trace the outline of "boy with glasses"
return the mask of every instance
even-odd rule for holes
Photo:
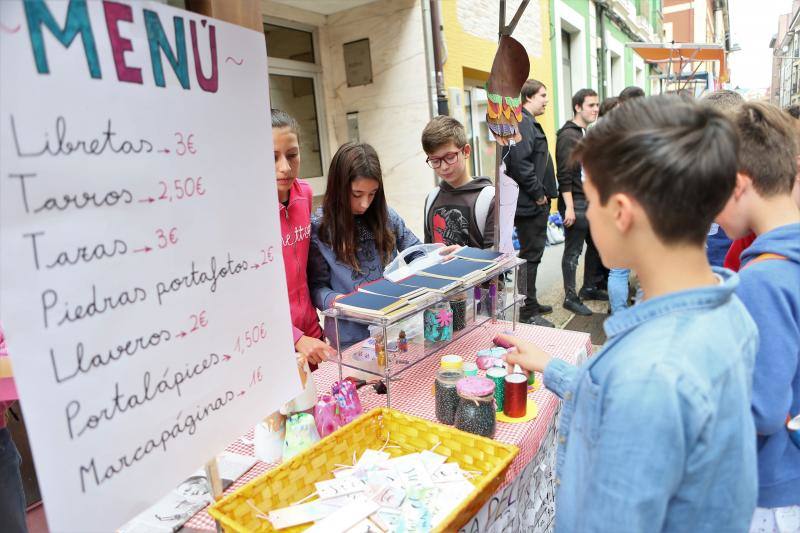
[[[426,162],[443,181],[426,197],[424,239],[425,243],[439,243],[491,249],[494,243],[494,188],[489,177],[471,177],[466,164],[472,150],[467,141],[465,129],[460,122],[450,116],[437,116],[431,120],[422,132],[421,142],[427,156]]]

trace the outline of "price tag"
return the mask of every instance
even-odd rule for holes
[[[315,486],[320,499],[333,498],[349,494],[365,491],[367,487],[364,481],[353,476],[348,477],[338,478],[317,482]]]

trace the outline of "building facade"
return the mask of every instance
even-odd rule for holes
[[[610,0],[606,1],[574,0],[553,0],[550,23],[550,34],[554,77],[557,81],[557,123],[561,124],[572,118],[571,97],[580,88],[591,88],[597,91],[601,98],[616,96],[627,86],[635,85],[644,89],[648,95],[658,91],[658,83],[654,82],[655,68],[647,63],[625,44],[629,42],[661,43],[662,37],[661,0]]]
[[[262,20],[267,44],[271,106],[285,110],[299,120],[301,132],[301,176],[309,181],[317,197],[324,193],[328,165],[337,148],[346,141],[356,140],[372,144],[380,156],[388,200],[418,235],[422,233],[424,196],[437,184],[433,171],[426,165],[419,135],[431,116],[445,111],[465,124],[473,149],[470,164],[473,175],[493,175],[495,147],[486,124],[486,83],[497,46],[500,0],[202,0],[228,8],[232,2],[244,9],[255,1]],[[641,85],[649,94],[658,88],[652,83],[654,69],[624,44],[631,41],[661,42],[661,0],[530,0],[513,34],[527,50],[531,65],[530,77],[541,80],[549,88],[550,104],[540,120],[554,150],[556,129],[571,116],[571,94],[583,87],[593,87],[602,95],[616,95],[627,85]],[[522,0],[506,0],[506,21],[510,21]],[[201,0],[162,0],[178,7]]]
[[[664,0],[663,14],[664,24],[664,42],[671,43],[715,44],[724,46],[725,56],[731,51],[728,0]],[[668,72],[670,76],[663,84],[673,90],[688,90],[697,97],[704,92],[722,88],[728,81],[729,75],[721,69],[721,63],[716,61],[696,62],[672,62]]]
[[[792,4],[792,12],[779,15],[777,32],[770,41],[770,47],[773,51],[772,64],[772,77],[768,97],[771,102],[782,107],[800,103],[800,0],[794,0]]]
[[[297,116],[301,126],[302,176],[310,181],[316,195],[324,194],[326,169],[336,148],[350,139],[371,143],[380,156],[389,205],[396,209],[418,236],[422,235],[424,198],[437,182],[433,172],[426,164],[420,140],[421,131],[431,117],[444,110],[464,123],[473,149],[470,164],[474,175],[494,174],[494,144],[485,122],[486,94],[484,87],[489,75],[497,44],[499,1],[495,0],[332,0],[261,0],[269,63],[270,104]],[[554,86],[551,47],[547,32],[551,13],[549,0],[531,0],[514,33],[529,53],[532,74],[550,87]],[[540,119],[549,137],[554,138],[556,121],[552,108]],[[515,14],[521,0],[507,0],[507,21]]]
[[[473,151],[471,166],[474,175],[494,176],[495,154],[494,142],[486,124],[487,97],[485,88],[497,47],[499,24],[499,2],[495,0],[445,0],[438,2],[442,17],[442,35],[445,48],[443,60],[444,85],[446,90],[449,114],[465,124]],[[530,62],[530,77],[542,81],[549,90],[551,103],[547,106],[545,114],[537,119],[542,124],[548,138],[554,139],[556,125],[553,99],[554,75],[551,63],[551,43],[547,36],[549,16],[549,0],[531,0],[512,35],[526,48]],[[506,21],[510,21],[520,4],[520,0],[508,0],[507,5]]]

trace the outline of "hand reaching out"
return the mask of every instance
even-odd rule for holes
[[[514,347],[502,358],[510,365],[518,364],[525,370],[529,372],[536,371],[541,373],[553,357],[532,343],[509,335],[502,334],[497,336]]]
[[[449,245],[451,246],[446,246],[439,249],[438,252],[441,255],[445,256],[443,262],[453,258],[453,254],[462,247],[458,245]]]
[[[309,363],[318,364],[335,355],[335,352],[333,348],[323,341],[315,338],[303,335],[295,345],[296,351],[304,356]]]

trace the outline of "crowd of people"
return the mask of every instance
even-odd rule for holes
[[[536,118],[547,108],[547,89],[541,82],[529,79],[522,88],[523,116],[520,141],[503,149],[506,173],[520,186],[515,220],[526,285],[521,321],[552,327],[543,316],[553,309],[537,299],[536,279],[545,244],[551,201],[555,199],[566,229],[563,257],[564,307],[578,314],[592,314],[582,301],[611,299],[605,347],[585,365],[576,368],[513,336],[509,362],[544,374],[544,385],[563,399],[558,460],[557,531],[800,531],[800,435],[792,437],[789,422],[800,413],[800,123],[792,114],[765,103],[746,102],[734,91],[716,91],[697,101],[685,96],[646,97],[640,87],[628,87],[617,97],[600,102],[596,91],[582,88],[572,99],[574,115],[558,132],[553,162],[545,132]],[[314,310],[328,309],[336,298],[382,276],[383,269],[399,252],[420,242],[386,200],[378,154],[366,143],[348,143],[339,148],[330,165],[323,207],[312,215],[310,194],[298,178],[300,136],[295,121],[279,111],[272,111],[278,186],[288,230],[301,225],[307,238],[284,247],[298,350],[315,362],[324,359],[336,334],[328,324],[320,331]],[[423,129],[421,141],[426,160],[442,182],[424,200],[424,241],[453,246],[491,247],[494,241],[493,188],[489,178],[470,176],[468,164],[471,149],[463,126],[450,116],[437,116]],[[369,336],[363,325],[339,322],[339,343],[344,348]],[[639,296],[629,310],[629,273],[636,273]],[[576,291],[576,270],[585,245],[586,253],[582,288]],[[303,295],[293,292],[307,282]],[[278,146],[285,134],[292,142]],[[289,208],[301,199],[302,209]]]
[[[546,86],[529,79],[522,88],[521,141],[503,149],[506,173],[520,186],[515,220],[524,266],[525,300],[519,315],[522,322],[553,327],[543,316],[553,309],[537,299],[536,278],[544,249],[551,201],[555,199],[566,229],[562,265],[566,309],[581,315],[592,314],[583,301],[611,299],[605,347],[586,364],[576,368],[513,336],[508,361],[544,374],[544,385],[563,399],[558,460],[556,531],[800,531],[800,437],[792,439],[787,420],[800,415],[800,191],[798,168],[800,123],[788,113],[765,103],[743,102],[736,92],[718,91],[698,101],[676,96],[647,97],[635,86],[601,103],[595,90],[582,89],[571,98],[574,116],[558,130],[553,161],[546,134],[538,120],[548,103]],[[279,109],[271,112],[280,223],[295,349],[314,365],[334,355],[333,342],[345,348],[369,336],[365,326],[350,322],[320,325],[317,311],[329,308],[338,297],[382,276],[385,266],[400,252],[421,242],[387,202],[378,153],[367,143],[346,143],[337,150],[330,164],[322,207],[314,211],[311,187],[300,178],[300,131],[296,120]],[[494,244],[494,188],[489,178],[470,176],[468,161],[471,151],[464,127],[452,117],[435,116],[420,135],[427,162],[442,182],[424,200],[424,242],[442,243],[445,255],[457,246],[490,247]],[[0,429],[0,457],[15,456],[0,467],[2,488],[10,493],[19,479],[18,456],[4,429]],[[628,309],[630,272],[636,272],[640,295],[636,304]],[[3,497],[6,513],[24,517],[18,498]],[[585,245],[586,249],[582,288],[576,291],[576,271]]]
[[[735,91],[716,91],[697,101],[679,96],[646,98],[640,88],[627,88],[615,101],[599,103],[593,90],[580,90],[572,100],[575,117],[559,130],[556,151],[559,184],[559,206],[566,228],[563,268],[566,308],[583,315],[591,313],[580,300],[607,295],[575,293],[575,266],[586,243],[584,289],[597,289],[606,266],[612,314],[604,324],[608,339],[602,350],[581,368],[573,367],[526,342],[509,337],[516,350],[508,354],[507,361],[544,374],[544,385],[563,399],[558,460],[556,531],[707,531],[800,532],[800,427],[791,424],[800,414],[800,134],[796,113],[761,102],[745,102]],[[635,272],[639,282],[639,303],[626,311],[629,271]],[[540,178],[549,179],[549,170],[541,169]]]

